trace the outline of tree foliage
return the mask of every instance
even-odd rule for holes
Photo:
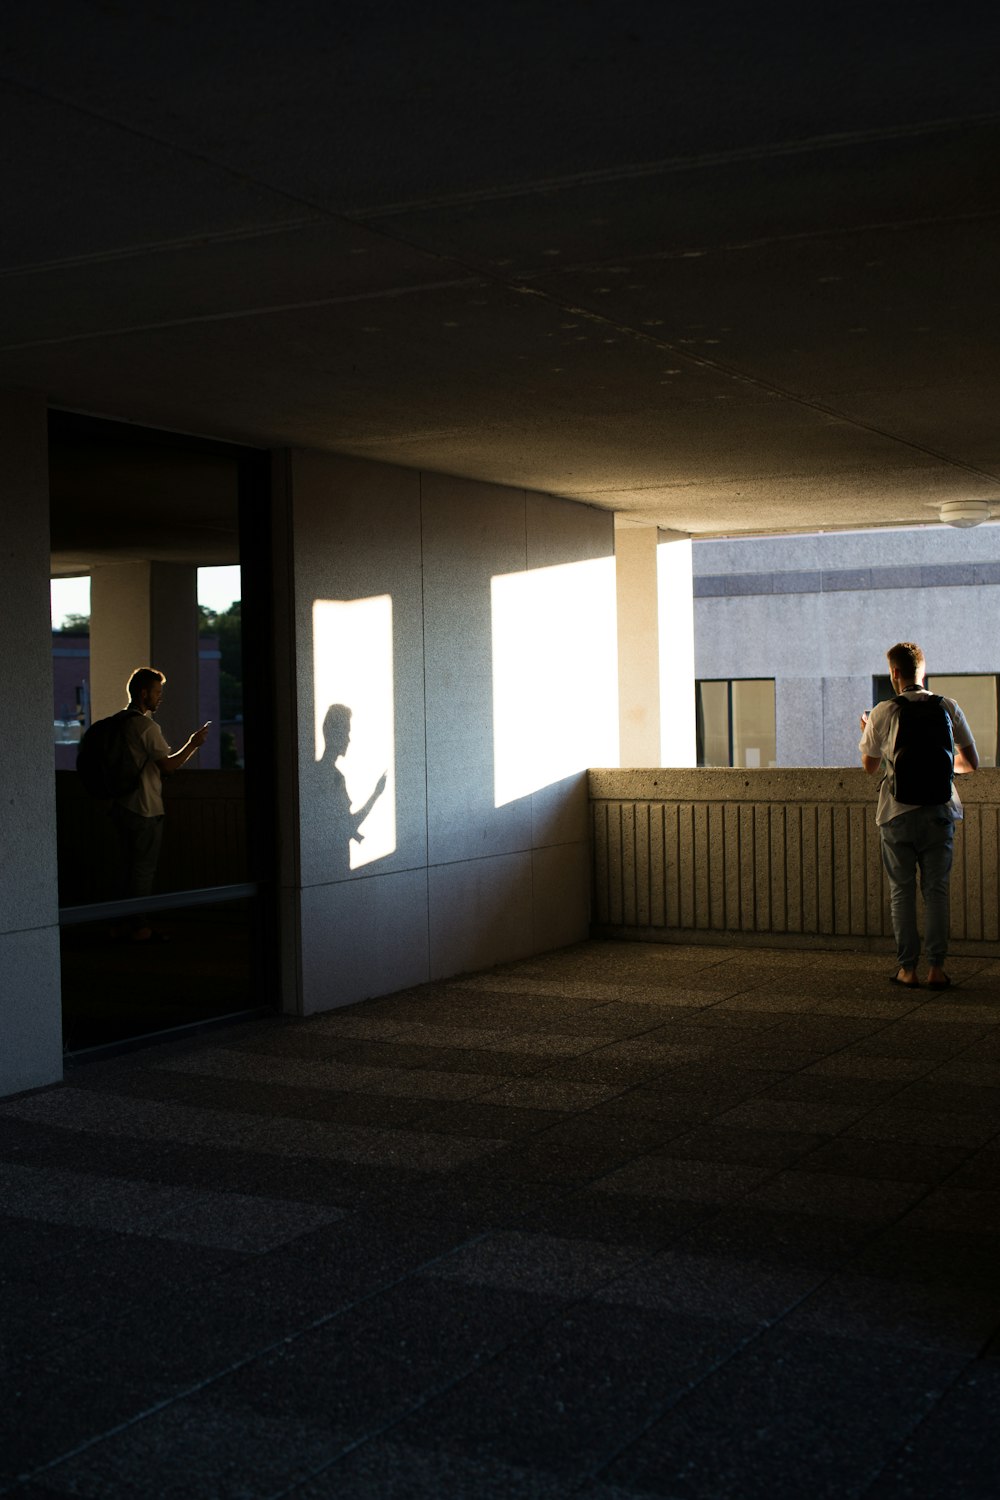
[[[90,629],[90,616],[71,613],[64,616],[62,624],[54,628],[54,633],[65,635],[89,635]]]
[[[220,654],[220,713],[223,721],[235,719],[243,713],[241,601],[236,601],[225,611],[217,614],[199,605],[200,623],[199,632],[202,637],[214,636],[218,639]]]

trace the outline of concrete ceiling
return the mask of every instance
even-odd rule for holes
[[[68,421],[57,413],[50,423],[49,464],[51,567],[53,577],[85,574],[97,565],[122,563],[138,559],[187,563],[195,567],[239,563],[238,466],[232,457],[154,440],[142,430]]]
[[[523,3],[339,6],[326,0],[175,1],[158,8],[70,0],[13,0],[0,39],[4,152],[0,382],[45,389],[56,406],[251,444],[300,444],[554,492],[697,535],[934,522],[943,500],[1000,499],[1000,372],[997,360],[1000,121],[995,99],[999,22],[995,6],[820,4]]]

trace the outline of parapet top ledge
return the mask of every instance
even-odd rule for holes
[[[591,768],[588,772],[589,795],[592,800],[714,802],[769,802],[856,803],[876,801],[879,777],[867,775],[860,766],[824,768],[804,767],[754,768]],[[984,768],[976,773],[955,778],[960,798],[965,806],[1000,804],[1000,768]]]

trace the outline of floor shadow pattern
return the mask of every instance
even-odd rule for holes
[[[1000,1307],[1000,963],[957,958],[952,992],[904,994],[887,983],[891,960],[846,954],[594,943],[296,1022],[270,1017],[73,1070],[66,1085],[0,1102],[3,1373],[0,1493],[31,1496],[339,1499],[538,1500],[567,1495],[594,1500],[799,1500],[803,1494],[870,1500],[995,1496]]]

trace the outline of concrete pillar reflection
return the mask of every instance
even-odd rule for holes
[[[136,666],[152,665],[165,673],[168,685],[157,717],[169,744],[177,748],[198,723],[198,648],[197,569],[191,565],[139,560],[94,567],[91,574],[91,684],[92,718],[103,717],[126,705],[125,683]]]

